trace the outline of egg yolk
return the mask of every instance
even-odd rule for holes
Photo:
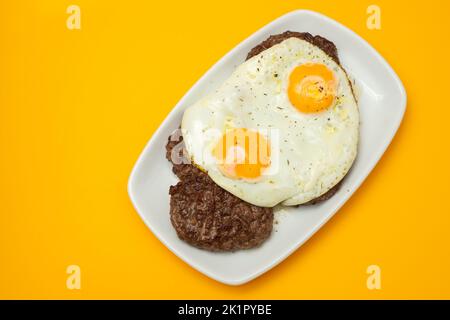
[[[337,81],[332,71],[322,64],[312,63],[306,63],[295,68],[291,73],[289,78],[288,95],[290,102],[300,111],[304,113],[316,113],[325,110],[332,105],[336,94]]]
[[[213,151],[213,155],[217,160],[218,166],[222,173],[229,177],[237,179],[256,179],[261,176],[263,172],[270,164],[270,147],[269,143],[265,137],[256,131],[249,130],[245,128],[239,128],[227,131],[219,140]]]

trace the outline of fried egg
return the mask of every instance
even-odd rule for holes
[[[289,38],[242,63],[219,88],[188,108],[183,116],[181,129],[187,151],[192,163],[208,174],[215,183],[245,201],[258,206],[272,207],[278,204],[295,205],[307,202],[325,193],[338,183],[347,173],[356,157],[359,129],[359,117],[358,108],[346,73],[335,61],[319,48],[299,38]]]

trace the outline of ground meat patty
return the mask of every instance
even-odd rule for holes
[[[251,49],[247,56],[246,60],[250,59],[250,58],[279,43],[289,38],[294,37],[301,39],[310,43],[320,48],[327,54],[338,64],[340,64],[336,46],[335,47],[334,43],[318,35],[314,36],[309,33],[287,31],[281,34],[272,35],[267,39],[262,42],[258,45]]]
[[[183,158],[184,149],[180,143],[183,137],[170,137],[166,147],[166,156],[173,165],[173,170],[180,180],[175,186],[171,186],[169,191],[170,197],[170,218],[179,238],[194,246],[211,251],[232,251],[240,249],[248,249],[258,246],[270,236],[273,226],[273,209],[260,207],[248,203],[238,198],[220,187],[206,174],[191,164],[174,162]],[[182,147],[176,150],[175,148]]]
[[[327,200],[331,198],[340,188],[341,184],[343,180],[341,180],[334,186],[326,192],[318,197],[311,200],[302,204],[303,205],[314,205]]]

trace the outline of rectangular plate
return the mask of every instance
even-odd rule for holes
[[[328,221],[356,190],[373,168],[391,141],[401,122],[406,106],[406,94],[403,86],[397,75],[382,57],[364,40],[352,31],[328,17],[311,11],[301,10],[286,14],[259,30],[232,50],[211,68],[186,94],[179,102],[154,134],[137,161],[129,180],[128,191],[133,204],[144,221],[156,236],[174,253],[191,266],[215,280],[232,285],[243,284],[255,278],[275,266],[297,249]],[[281,33],[287,30],[305,32],[320,35],[334,42],[337,46],[342,65],[356,82],[359,92],[360,119],[361,123],[359,153],[353,166],[336,195],[319,205],[284,209],[284,213],[276,213],[277,224],[270,238],[259,248],[231,253],[213,253],[192,247],[179,239],[169,220],[169,186],[177,183],[177,179],[171,171],[171,166],[165,158],[165,145],[171,132],[179,127],[184,110],[203,96],[210,92],[223,82],[245,58],[250,49],[273,34]]]

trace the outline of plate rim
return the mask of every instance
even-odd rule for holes
[[[210,278],[225,284],[235,286],[244,284],[258,277],[273,268],[287,258],[307,241],[332,218],[360,186],[373,170],[391,143],[402,122],[406,110],[407,100],[407,96],[406,91],[402,82],[396,73],[386,60],[364,39],[351,29],[327,16],[321,13],[305,9],[299,9],[287,13],[273,20],[256,31],[242,41],[229,51],[216,62],[195,82],[175,105],[151,136],[143,149],[134,165],[128,180],[127,189],[129,197],[135,210],[146,225],[160,242],[166,246],[172,253],[193,268],[197,270]],[[146,154],[159,139],[163,128],[176,111],[184,102],[192,90],[215,69],[223,63],[230,56],[255,38],[265,33],[277,23],[293,16],[306,14],[329,23],[345,32],[349,33],[364,45],[365,49],[369,50],[386,69],[392,77],[396,84],[400,94],[401,100],[398,108],[400,112],[395,120],[395,125],[389,134],[385,134],[380,150],[372,158],[366,171],[355,178],[355,183],[351,190],[344,195],[341,199],[337,201],[333,208],[315,227],[310,229],[307,234],[282,254],[275,259],[270,263],[252,273],[240,278],[226,278],[209,271],[169,244],[162,235],[146,218],[139,208],[138,202],[133,192],[134,182],[137,176],[138,170],[143,162]]]

